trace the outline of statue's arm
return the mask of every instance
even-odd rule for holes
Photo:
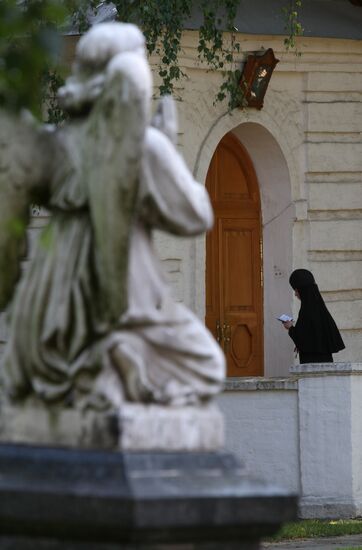
[[[50,155],[44,155],[42,149],[43,138],[37,129],[19,118],[0,111],[0,309],[4,309],[12,295],[15,284],[20,274],[20,261],[26,251],[26,230],[29,219],[29,207],[35,196],[40,197],[44,191],[45,186],[43,164]]]
[[[213,223],[213,212],[208,194],[204,186],[195,181],[185,162],[169,138],[156,128],[150,127],[147,131],[145,139],[145,148],[142,172],[140,196],[141,202],[141,214],[144,220],[154,227],[179,235],[196,235],[210,229]]]

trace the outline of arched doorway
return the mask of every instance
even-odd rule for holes
[[[206,184],[214,208],[215,218],[214,228],[208,235],[206,241],[206,324],[224,350],[227,360],[228,376],[259,376],[263,374],[263,291],[261,213],[258,183],[252,162],[245,148],[233,134],[228,133],[220,142],[212,158],[207,175]]]

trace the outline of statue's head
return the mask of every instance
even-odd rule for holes
[[[132,24],[124,23],[105,23],[96,25],[87,32],[79,41],[76,48],[76,56],[73,68],[73,73],[81,76],[85,73],[98,73],[103,71],[111,59],[117,54],[127,52],[133,52],[145,57],[145,40],[143,35],[139,28]]]
[[[104,23],[93,26],[79,41],[76,48],[76,54],[72,69],[72,74],[67,80],[64,86],[59,89],[58,96],[61,106],[70,113],[81,114],[88,111],[102,91],[104,85],[107,66],[116,55],[123,53],[132,52],[144,59],[146,58],[145,41],[143,34],[135,25],[126,23]]]

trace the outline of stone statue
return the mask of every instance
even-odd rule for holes
[[[59,99],[71,118],[60,128],[38,126],[28,118],[1,113],[0,142],[0,308],[8,307],[9,336],[1,369],[5,391],[16,401],[34,395],[48,403],[82,404],[98,408],[117,407],[126,402],[184,405],[202,403],[221,390],[224,374],[224,360],[221,350],[205,327],[188,309],[172,300],[152,247],[151,231],[155,228],[177,235],[197,235],[212,227],[212,212],[208,196],[203,186],[195,181],[175,146],[177,125],[174,107],[170,98],[162,99],[154,118],[150,121],[152,81],[145,53],[144,37],[136,26],[120,23],[106,23],[95,26],[79,40],[72,74],[59,91]],[[50,220],[37,243],[33,257],[19,278],[29,206],[33,201],[44,206],[51,212]]]

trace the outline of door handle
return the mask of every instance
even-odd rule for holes
[[[217,339],[219,343],[223,342],[224,351],[227,352],[229,348],[229,346],[231,339],[231,326],[226,323],[225,323],[221,326],[219,321],[217,321],[217,332],[218,336]]]
[[[223,347],[226,353],[229,349],[230,344],[231,340],[231,327],[229,324],[225,323],[221,326],[219,319],[216,323],[216,339],[219,344]]]
[[[221,345],[221,344],[223,337],[222,330],[219,319],[216,323],[216,338],[217,342]]]
[[[226,353],[227,351],[228,353],[231,340],[231,328],[229,324],[225,323],[223,325],[222,331],[224,343],[224,349]]]

